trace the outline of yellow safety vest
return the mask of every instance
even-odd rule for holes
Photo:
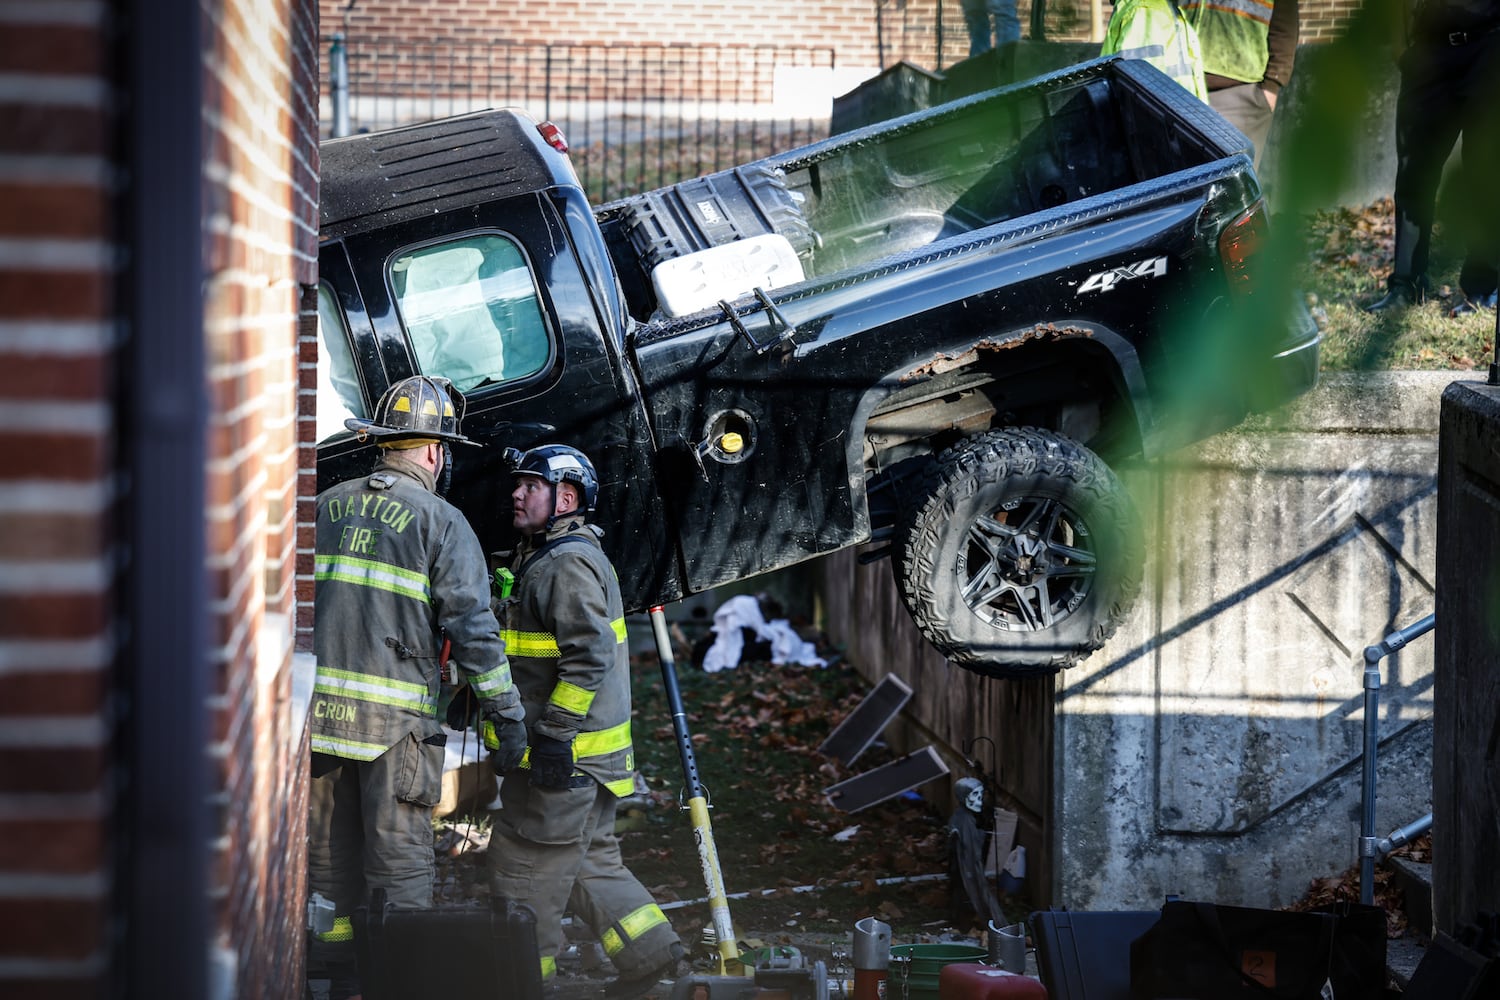
[[[1263,79],[1269,58],[1268,33],[1275,0],[1186,0],[1182,0],[1181,9],[1197,32],[1203,54],[1203,68],[1206,73],[1250,83],[1258,83]]]
[[[1100,55],[1118,54],[1126,58],[1144,59],[1161,70],[1199,99],[1207,101],[1207,90],[1197,34],[1172,0],[1123,0],[1113,8]]]

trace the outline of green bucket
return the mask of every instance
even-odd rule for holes
[[[925,944],[895,945],[890,950],[890,962],[887,987],[893,1000],[937,1000],[940,974],[943,966],[954,963],[983,961],[987,956],[987,950],[982,946],[956,943],[932,943]]]

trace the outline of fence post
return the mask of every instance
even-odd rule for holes
[[[344,44],[345,36],[341,31],[333,35],[330,50],[330,83],[333,114],[332,136],[338,137],[351,135],[350,119],[347,52]]]

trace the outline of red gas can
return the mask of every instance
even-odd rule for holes
[[[938,996],[939,1000],[1039,1000],[1046,1000],[1048,992],[1038,979],[978,963],[954,963],[943,966],[940,971]]]

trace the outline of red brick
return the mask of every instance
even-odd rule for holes
[[[21,270],[0,271],[0,314],[10,318],[61,319],[103,319],[111,305],[111,277],[100,272],[32,272]]]
[[[78,401],[102,399],[108,396],[109,359],[102,355],[43,355],[0,352],[0,399],[45,399]],[[0,192],[0,204],[7,204],[4,195]]]
[[[4,706],[4,719],[31,716],[77,716],[102,715],[109,687],[103,671],[71,672],[63,674],[47,670],[45,664],[36,664],[37,673],[19,673],[0,676],[0,706]],[[6,866],[0,862],[0,870]]]
[[[60,821],[22,820],[0,821],[0,870],[23,870],[37,874],[82,874],[104,871],[108,867],[109,857],[105,842],[103,823],[76,820]]]
[[[37,980],[24,978],[0,978],[0,996],[23,998],[27,1000],[98,1000],[109,995],[107,990],[98,980],[80,977]],[[0,926],[7,925],[10,919],[25,919],[23,909],[17,904],[14,915],[7,915],[7,907],[0,904]]]
[[[0,153],[87,155],[107,155],[111,152],[112,138],[107,117],[104,112],[88,108],[11,104],[0,103]]]
[[[0,63],[10,72],[76,76],[103,76],[106,70],[100,35],[88,26],[8,23],[0,34]]]
[[[31,749],[0,747],[0,793],[77,793],[93,791],[101,787],[106,771],[103,752],[96,748],[55,748]]]
[[[0,519],[0,552],[14,560],[75,559],[96,556],[101,553],[106,542],[104,523],[95,515],[38,512],[34,513],[12,513]]]
[[[110,229],[108,200],[98,188],[86,185],[0,182],[0,204],[6,205],[6,211],[0,215],[0,235],[12,237],[42,236],[56,238],[83,238],[105,236]],[[4,65],[4,57],[0,54],[0,65]]]
[[[0,938],[0,957],[40,958],[57,960],[84,959],[94,954],[102,946],[102,927],[108,913],[102,901],[63,899],[20,899],[10,898],[0,908],[0,924],[8,928]],[[4,916],[8,909],[10,920]]]
[[[32,594],[9,594],[0,603],[0,639],[66,639],[101,634],[110,618],[111,606],[107,596],[90,594]]]

